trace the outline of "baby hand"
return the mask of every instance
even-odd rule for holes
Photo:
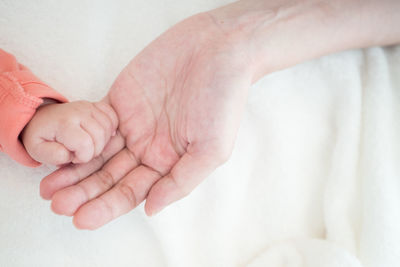
[[[36,112],[34,116],[25,128],[22,134],[22,141],[27,151],[33,159],[40,162],[49,164],[58,165],[69,163],[84,163],[99,155],[109,140],[116,132],[118,125],[118,118],[112,107],[106,101],[102,101],[93,103],[85,101],[78,101],[64,104],[50,104],[40,107]]]

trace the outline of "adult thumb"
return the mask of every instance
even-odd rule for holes
[[[167,175],[163,177],[154,184],[150,190],[146,199],[145,208],[146,214],[152,216],[160,211],[170,204],[188,195],[196,187],[220,165],[226,161],[230,157],[230,152],[226,153],[192,153],[186,152]]]

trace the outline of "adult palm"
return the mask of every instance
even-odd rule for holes
[[[169,204],[185,196],[190,192],[217,167],[223,163],[230,155],[245,104],[248,89],[252,81],[249,59],[239,38],[224,33],[209,15],[204,13],[190,18],[176,25],[155,40],[130,62],[117,78],[104,101],[109,102],[119,117],[119,132],[111,141],[103,152],[101,156],[85,164],[63,167],[44,179],[41,184],[41,193],[44,198],[52,199],[52,208],[56,213],[74,216],[74,223],[79,228],[94,229],[131,210],[146,199],[145,211],[150,215],[156,213]]]

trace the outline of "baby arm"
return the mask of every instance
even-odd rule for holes
[[[118,119],[112,107],[105,100],[93,103],[85,101],[79,101],[61,104],[57,103],[53,104],[48,104],[40,107],[22,132],[21,137],[26,150],[32,158],[39,162],[56,165],[60,165],[68,163],[84,163],[89,161],[93,158],[99,156],[105,146],[116,131],[118,126]]]

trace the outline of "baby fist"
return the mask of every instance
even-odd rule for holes
[[[22,133],[22,141],[27,151],[33,159],[40,162],[49,164],[58,165],[69,163],[84,163],[89,161],[100,154],[110,138],[114,135],[118,125],[118,118],[112,107],[108,103],[106,99],[102,101],[93,103],[85,101],[79,101],[62,104],[51,104],[40,107],[35,114]]]

